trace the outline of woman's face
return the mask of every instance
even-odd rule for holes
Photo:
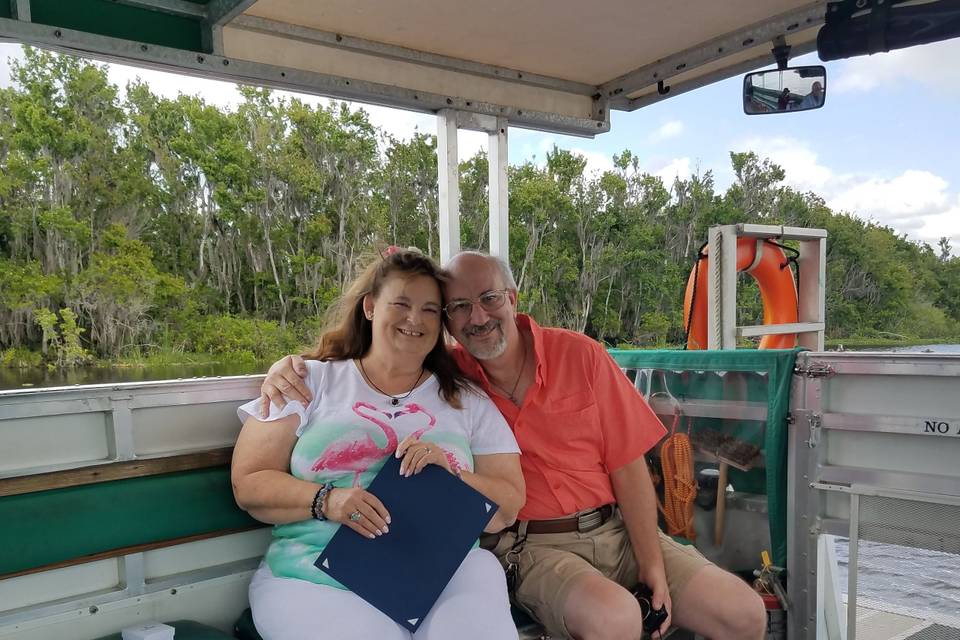
[[[392,274],[385,280],[377,298],[369,295],[364,299],[364,310],[372,322],[372,347],[394,355],[404,355],[421,362],[436,345],[441,328],[441,292],[437,281],[430,276],[420,275],[409,277],[402,274]]]

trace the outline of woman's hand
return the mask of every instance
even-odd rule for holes
[[[402,458],[399,473],[405,477],[420,473],[427,464],[434,464],[441,467],[450,473],[454,473],[451,467],[445,451],[434,443],[422,442],[416,435],[410,435],[400,443],[395,454],[397,458]]]
[[[373,539],[388,532],[388,525],[391,521],[389,513],[379,499],[372,494],[360,488],[333,488],[327,496],[323,509],[324,516],[329,520],[344,524],[366,538]]]

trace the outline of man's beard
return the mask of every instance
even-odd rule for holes
[[[506,350],[507,344],[507,337],[502,331],[500,321],[492,319],[483,325],[473,325],[464,328],[465,339],[463,345],[471,355],[480,360],[487,360],[496,358],[503,354]],[[480,345],[473,343],[469,339],[478,333],[488,329],[492,331],[496,330],[500,330],[499,338],[491,345]]]

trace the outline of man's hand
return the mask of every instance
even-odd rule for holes
[[[656,611],[665,605],[667,612],[667,617],[660,626],[658,632],[662,636],[666,633],[670,626],[672,621],[672,604],[666,579],[664,575],[660,574],[659,576],[641,575],[640,580],[648,586],[652,592],[651,602],[652,604],[652,611]]]
[[[261,387],[261,397],[260,416],[264,417],[268,416],[271,402],[281,408],[285,407],[288,401],[299,401],[306,407],[313,398],[304,381],[308,373],[304,360],[299,355],[289,355],[272,364]]]

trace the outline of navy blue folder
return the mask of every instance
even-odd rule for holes
[[[315,566],[335,579],[411,632],[416,631],[498,508],[496,504],[455,476],[435,465],[428,465],[419,474],[406,478],[399,475],[400,460],[391,455],[367,490],[381,500],[392,517],[388,533],[375,539],[365,538],[344,525],[339,528],[316,561]]]

